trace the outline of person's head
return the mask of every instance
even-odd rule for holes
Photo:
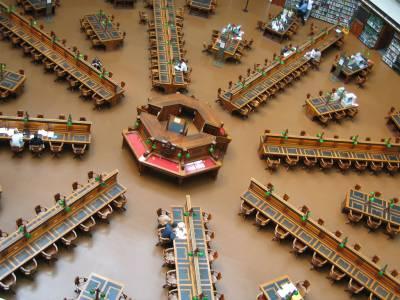
[[[177,227],[177,223],[175,222],[174,221],[171,225],[172,228],[176,228]]]
[[[19,132],[19,130],[18,129],[14,129],[14,134],[18,134]]]
[[[315,51],[318,52],[320,51],[319,48],[316,48]]]
[[[35,133],[34,136],[35,139],[38,139],[39,137],[38,133]]]

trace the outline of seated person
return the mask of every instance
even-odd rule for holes
[[[91,65],[98,70],[101,71],[103,67],[102,68],[102,64],[100,60],[96,57],[92,60],[92,61]]]
[[[165,226],[171,222],[171,218],[166,213],[164,214],[160,214],[162,215],[158,216],[158,222],[159,226],[163,227],[164,226]]]
[[[24,145],[23,134],[18,131],[18,129],[16,129],[15,128],[14,133],[11,138],[10,144],[12,148],[22,148]]]
[[[179,300],[178,295],[178,293],[176,292],[171,292],[170,294],[169,292],[168,299],[169,300]]]
[[[176,274],[175,272],[169,272],[168,274],[167,272],[166,280],[166,284],[170,286],[175,286],[177,285],[177,281]]]
[[[32,146],[40,146],[40,148],[44,149],[45,147],[45,145],[41,137],[36,133],[35,133],[33,138],[29,141],[29,149],[32,150]]]
[[[180,222],[177,225],[176,229],[175,227],[175,234],[178,239],[186,239],[187,233],[186,227],[184,222]]]
[[[161,235],[162,238],[169,238],[172,242],[176,237],[174,230],[177,226],[177,223],[173,222],[172,224],[166,224],[166,226]]]
[[[305,57],[309,58],[313,61],[319,63],[321,58],[321,52],[318,48],[314,48],[316,49],[313,49],[305,54]]]
[[[181,59],[177,65],[174,66],[175,70],[180,71],[185,73],[188,72],[188,67],[184,59]]]

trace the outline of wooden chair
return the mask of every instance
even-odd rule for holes
[[[323,257],[321,256],[316,252],[314,252],[312,257],[311,264],[312,265],[311,269],[317,268],[321,268],[326,265],[328,261]]]
[[[235,53],[233,57],[233,58],[237,63],[241,62],[242,55],[239,53]]]
[[[86,233],[90,233],[92,229],[96,224],[96,222],[95,220],[92,216],[90,217],[80,224],[79,225],[79,229]]]
[[[388,235],[392,238],[394,238],[400,231],[400,226],[398,225],[391,224],[389,221],[386,226],[386,231]]]
[[[274,231],[274,238],[271,240],[276,241],[281,241],[285,239],[285,238],[289,236],[290,232],[287,231],[277,224]]]
[[[68,247],[71,246],[76,246],[73,243],[73,241],[77,239],[78,236],[75,230],[71,230],[61,238],[61,243]]]
[[[92,96],[93,92],[90,89],[86,88],[83,84],[79,87],[80,93],[80,97],[84,98],[88,98]]]
[[[365,76],[366,77],[359,75],[356,80],[356,84],[357,84],[359,88],[364,88],[365,84],[367,80],[367,77]]]
[[[352,278],[351,277],[348,283],[347,291],[355,295],[360,293],[360,292],[364,290],[364,286],[362,285],[358,282]]]
[[[53,243],[41,252],[41,256],[47,260],[48,261],[52,260],[56,258],[58,252],[58,248],[56,244],[54,243]]]
[[[123,195],[121,195],[121,196],[113,200],[111,204],[112,204],[114,208],[119,209],[126,210],[125,206],[127,202],[126,197]]]
[[[16,277],[14,273],[11,273],[0,281],[0,288],[1,288],[5,291],[11,291],[13,286],[16,284]]]
[[[80,158],[82,158],[85,153],[85,149],[86,151],[87,144],[82,144],[84,145],[78,144],[72,144],[72,149],[75,156],[75,157]]]
[[[355,167],[358,171],[362,171],[366,169],[368,166],[368,162],[366,161],[360,161],[356,160],[355,163]]]
[[[312,167],[316,165],[318,161],[316,157],[309,157],[305,156],[303,160],[304,165],[307,167]]]
[[[44,147],[37,145],[30,145],[29,147],[32,154],[36,157],[40,157],[44,149]]]
[[[299,156],[291,156],[287,155],[285,158],[285,162],[287,163],[288,167],[292,167],[296,166],[299,161]]]
[[[382,220],[380,219],[375,218],[371,216],[368,216],[367,223],[367,225],[371,231],[373,231],[380,227],[381,223],[382,225]]]
[[[37,259],[33,258],[27,262],[23,265],[21,266],[19,270],[25,275],[28,276],[32,275],[37,269],[38,265],[36,260]]]
[[[349,160],[345,160],[339,159],[338,161],[338,165],[341,170],[344,171],[348,170],[351,166],[351,161]]]
[[[292,252],[295,254],[299,254],[304,253],[307,249],[309,247],[300,240],[296,238],[293,240],[292,247]]]
[[[310,282],[307,280],[303,280],[305,281],[299,281],[295,283],[295,285],[301,296],[304,297],[310,292]]]
[[[101,209],[97,212],[97,215],[99,218],[107,223],[109,223],[108,218],[112,213],[113,211],[112,207],[109,205],[107,205]]]
[[[347,110],[347,115],[352,118],[358,113],[358,109],[356,108],[351,108]]]
[[[255,212],[255,208],[253,207],[245,201],[243,199],[241,202],[239,215],[241,215],[245,218],[251,215]]]
[[[67,75],[67,80],[69,84],[69,89],[72,90],[78,89],[80,85],[80,81],[73,77],[74,76],[69,75],[68,77]]]
[[[384,163],[382,162],[377,162],[371,161],[370,167],[372,171],[377,172],[381,171],[383,169],[384,165]]]
[[[96,39],[98,38],[93,38],[92,40],[91,38],[92,48],[95,48],[104,47],[100,40]]]
[[[256,29],[257,29],[261,31],[265,30],[266,24],[267,23],[260,20],[256,22],[258,23],[257,24]]]
[[[398,171],[400,167],[400,163],[387,162],[386,165],[387,170],[391,173],[397,172]]]
[[[178,290],[176,289],[172,289],[174,290],[169,290],[168,293],[168,299],[174,299],[178,297]]]
[[[323,124],[328,124],[326,123],[332,119],[332,118],[331,114],[326,114],[318,116],[318,120]]]
[[[333,282],[338,281],[339,281],[343,278],[344,278],[346,274],[340,270],[338,269],[333,265],[331,266],[330,272],[327,278],[332,280]]]
[[[0,99],[4,99],[8,98],[11,94],[12,93],[8,90],[0,90]]]
[[[34,209],[37,216],[47,211],[48,210],[47,208],[40,205],[36,205]]]
[[[12,153],[13,151],[14,156],[18,156],[19,155],[24,151],[24,147],[23,146],[21,147],[16,147],[12,146],[11,149]]]
[[[170,270],[166,272],[166,282],[163,286],[163,288],[176,289],[177,287],[177,277],[176,270]]]
[[[57,66],[55,66],[54,70],[56,74],[56,77],[55,81],[63,80],[67,76],[67,72],[66,71],[62,69]]]
[[[175,259],[175,255],[174,248],[168,248],[163,250],[163,256],[164,262],[163,267],[168,266],[166,267],[171,267],[171,268],[175,267],[175,263],[176,263]]]
[[[267,157],[266,164],[267,164],[267,168],[273,171],[274,170],[276,170],[278,166],[279,166],[281,161],[280,162],[280,158],[276,159],[274,159]]]
[[[363,219],[364,215],[361,213],[359,213],[350,209],[348,213],[347,212],[347,217],[349,221],[349,223],[357,223],[361,221]]]
[[[79,294],[86,285],[86,283],[88,280],[87,278],[83,277],[76,276],[74,280],[75,288],[75,293]]]
[[[147,24],[148,22],[148,17],[147,13],[143,11],[139,11],[139,24]]]
[[[327,159],[321,158],[320,161],[320,165],[322,169],[327,169],[332,168],[334,161],[333,163],[333,159]]]
[[[264,228],[271,220],[262,213],[259,211],[257,211],[255,219],[256,223],[260,230],[263,226]]]
[[[50,151],[55,155],[53,156],[58,156],[62,151],[63,150],[64,142],[59,142],[49,141],[49,143]]]
[[[346,115],[347,115],[345,111],[338,111],[334,113],[334,116],[337,121],[338,121],[346,117]]]
[[[95,109],[99,109],[103,107],[104,105],[108,103],[105,99],[98,95],[99,94],[94,93],[92,96],[93,101],[94,99]]]

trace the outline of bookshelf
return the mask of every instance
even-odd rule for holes
[[[364,27],[363,31],[359,37],[360,41],[364,43],[367,47],[372,48],[377,48],[377,45],[384,28],[384,20],[379,17],[374,15],[370,15]]]
[[[385,53],[382,57],[382,60],[388,65],[392,68],[399,72],[400,72],[400,38],[399,34],[395,34]]]
[[[311,17],[325,21],[332,24],[337,24],[339,20],[340,25],[346,26],[350,26],[351,21],[354,13],[359,5],[359,0],[314,0],[314,8],[311,13]],[[299,0],[286,0],[286,6],[293,8],[299,3]]]

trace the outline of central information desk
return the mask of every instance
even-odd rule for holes
[[[183,72],[175,69],[174,67],[183,57],[181,46],[181,41],[178,32],[174,0],[153,0],[154,25],[154,29],[149,28],[149,34],[155,33],[155,37],[153,39],[150,35],[150,41],[154,41],[156,45],[157,59],[157,66],[156,70],[158,74],[158,78],[153,78],[153,87],[161,88],[167,93],[171,93],[182,90],[186,90],[188,85]]]
[[[28,143],[34,134],[39,134],[45,144],[56,143],[62,143],[63,145],[85,145],[89,146],[91,142],[91,130],[92,122],[86,121],[80,121],[60,119],[35,118],[27,117],[22,115],[18,116],[8,116],[0,114],[0,130],[9,130],[18,129],[24,136],[24,141]],[[0,132],[0,141],[10,141],[11,137],[8,133]]]
[[[385,169],[390,172],[398,172],[400,165],[400,144],[391,144],[388,140],[384,142],[358,141],[358,137],[347,140],[332,138],[305,136],[285,135],[273,134],[266,131],[261,137],[258,152],[261,160],[274,161],[279,164],[281,159],[297,163],[301,157],[303,161],[314,162],[314,166],[318,161],[322,168],[326,168],[331,167],[335,164],[342,169],[352,166],[361,171],[369,167],[374,171]],[[305,162],[306,166],[312,166],[310,165]]]
[[[93,300],[96,295],[96,291],[100,295],[98,299],[116,300],[120,300],[122,295],[123,295],[123,291],[124,285],[109,278],[99,275],[95,273],[91,273],[84,287],[76,300]],[[104,294],[104,297],[100,296]]]
[[[372,294],[380,299],[393,300],[400,300],[400,283],[396,278],[382,270],[382,268],[341,240],[323,226],[309,218],[304,220],[304,213],[291,204],[286,201],[269,189],[254,179],[251,179],[249,188],[240,198],[254,208],[274,223],[278,225],[288,232],[294,238],[298,239],[313,251],[346,274],[349,277],[356,281]]]
[[[324,29],[310,40],[299,46],[297,51],[291,54],[279,61],[275,60],[271,65],[254,71],[241,82],[236,83],[229,89],[218,94],[218,101],[227,111],[245,116],[255,108],[250,105],[254,100],[258,103],[262,103],[266,101],[263,96],[270,97],[276,89],[278,84],[284,84],[285,79],[297,72],[302,67],[310,62],[310,58],[304,56],[308,51],[317,48],[323,53],[332,46],[339,43],[343,40],[343,36],[342,32],[338,33],[335,25],[329,28]]]
[[[191,300],[197,298],[202,299],[215,300],[214,291],[211,278],[210,264],[208,258],[208,249],[206,241],[205,229],[202,217],[202,211],[200,207],[191,207],[190,201],[187,201],[186,206],[172,206],[173,221],[177,223],[184,222],[186,226],[187,234],[187,239],[174,239],[174,251],[176,259],[177,285],[179,300]],[[202,294],[203,298],[200,297]]]
[[[41,55],[43,59],[53,63],[55,67],[65,71],[70,77],[75,79],[83,86],[91,92],[93,100],[102,100],[108,103],[113,104],[117,103],[119,99],[123,96],[124,90],[121,86],[117,84],[110,78],[101,73],[78,55],[59,42],[39,28],[32,22],[15,12],[7,12],[10,8],[0,1],[0,29],[7,32],[10,37],[16,37],[20,39],[20,46],[30,46],[33,51]]]
[[[103,180],[93,180],[76,190],[70,195],[66,197],[66,203],[63,207],[59,202],[55,205],[31,220],[25,225],[26,231],[25,233],[18,230],[12,233],[7,237],[0,241],[0,281],[11,275],[22,266],[38,255],[45,249],[62,238],[64,236],[118,198],[123,196],[127,189],[117,182],[118,169],[101,176]],[[30,233],[29,238],[25,234]],[[68,211],[65,207],[69,207]]]
[[[172,94],[148,100],[149,104],[138,108],[138,114],[135,127],[123,131],[123,145],[128,146],[138,163],[140,173],[146,168],[149,168],[178,179],[180,184],[186,178],[210,172],[216,177],[222,165],[222,161],[231,139],[226,133],[222,123],[215,115],[211,108],[202,101],[180,94]],[[193,130],[188,131],[188,126],[192,126]],[[174,130],[175,126],[182,129]],[[187,122],[189,115],[191,120]],[[175,123],[176,119],[181,123]]]

